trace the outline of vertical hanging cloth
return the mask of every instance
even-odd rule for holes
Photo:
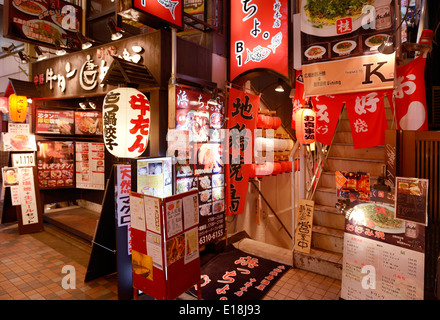
[[[384,90],[380,91],[362,92],[361,93],[347,94],[340,98],[345,100],[345,101],[352,134],[354,147],[355,149],[372,147],[385,144],[385,130],[389,128],[386,119],[384,103],[384,95],[390,91]]]
[[[320,142],[327,145],[331,145],[343,104],[341,100],[335,96],[317,96],[311,98],[316,114],[316,141]]]
[[[397,67],[396,88],[394,91],[395,101],[395,108],[396,128],[399,130],[428,130],[428,119],[426,103],[426,98],[424,72],[425,68],[426,58],[420,56],[407,64],[398,68]]]

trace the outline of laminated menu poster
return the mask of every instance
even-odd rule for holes
[[[74,133],[74,111],[47,110],[37,109],[36,112],[36,127],[35,132],[41,134],[61,134],[70,135]]]
[[[75,111],[75,134],[86,135],[103,135],[103,131],[102,112],[93,112],[87,111],[83,112],[79,111]]]
[[[65,188],[71,188],[75,186],[74,181],[75,164],[74,155],[74,141],[38,141],[37,162],[38,180],[40,189]]]
[[[349,300],[422,300],[424,296],[424,281],[425,229],[423,225],[416,225],[415,229],[413,224],[396,218],[394,192],[372,188],[369,201],[351,200],[349,205],[345,209],[345,225],[341,298]]]
[[[75,158],[76,166],[76,187],[85,189],[104,190],[105,188],[105,159],[104,144],[102,143],[90,142],[76,142]]]

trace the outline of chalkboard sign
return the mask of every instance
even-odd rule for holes
[[[396,186],[395,190],[396,194],[395,198],[396,200],[396,218],[422,224],[427,226],[427,208],[428,186],[428,179],[406,178],[396,177]]]

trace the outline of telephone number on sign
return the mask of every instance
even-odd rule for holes
[[[199,244],[202,245],[206,243],[210,242],[219,238],[223,237],[224,233],[224,231],[225,230],[221,229],[200,237],[199,240]]]

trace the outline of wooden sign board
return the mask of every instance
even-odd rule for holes
[[[305,253],[310,253],[313,221],[314,201],[302,199],[300,199],[299,204],[299,208],[297,218],[297,225],[295,233],[295,250]]]

